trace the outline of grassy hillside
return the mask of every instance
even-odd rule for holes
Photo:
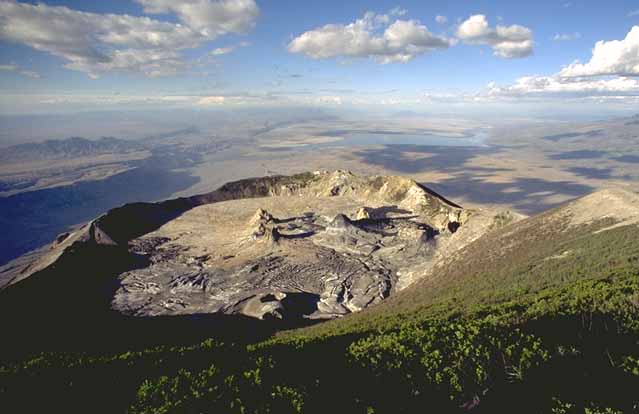
[[[198,413],[273,413],[304,412],[382,413],[461,412],[486,413],[639,413],[639,225],[616,225],[613,218],[576,224],[567,210],[562,208],[503,228],[468,245],[418,283],[372,309],[339,320],[279,334],[267,340],[254,343],[209,340],[189,346],[154,348],[96,354],[45,354],[22,361],[6,363],[0,372],[0,404],[26,412],[63,407],[67,412]]]

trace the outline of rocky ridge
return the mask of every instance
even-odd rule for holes
[[[60,260],[86,246],[117,251],[127,264],[113,276],[118,285],[110,301],[112,309],[127,315],[148,316],[212,313],[239,314],[257,318],[316,319],[331,318],[355,312],[377,303],[416,280],[442,253],[456,250],[493,227],[495,216],[479,210],[468,211],[409,179],[401,177],[361,177],[347,171],[334,171],[250,179],[229,183],[210,193],[158,203],[134,203],[114,209],[74,232],[62,236],[50,246],[0,270],[0,285],[11,286],[33,275],[53,270]],[[58,275],[61,287],[67,275]],[[78,272],[90,273],[90,269],[77,268]],[[71,286],[80,295],[81,286]]]

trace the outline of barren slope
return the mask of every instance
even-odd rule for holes
[[[46,307],[51,311],[81,309],[88,300],[95,308],[99,302],[122,314],[136,316],[207,314],[238,314],[257,318],[316,319],[331,318],[358,311],[381,301],[422,277],[431,265],[485,233],[520,217],[506,213],[497,215],[479,210],[467,211],[411,180],[400,177],[361,177],[345,171],[308,173],[287,177],[267,177],[230,183],[209,194],[153,204],[137,203],[117,208],[70,234],[61,235],[53,244],[3,268],[0,277],[5,287],[3,294],[34,309]],[[32,303],[15,298],[48,290],[51,296]]]

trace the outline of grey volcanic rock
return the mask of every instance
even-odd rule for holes
[[[323,246],[331,248],[336,251],[346,253],[368,255],[380,247],[380,239],[379,235],[373,232],[367,231],[355,225],[348,217],[343,214],[338,214],[326,227],[324,231],[319,234],[317,238],[317,243]]]
[[[121,288],[117,291],[112,304],[114,308],[124,313],[142,316],[148,315],[204,313],[239,313],[261,319],[266,317],[287,318],[309,317],[314,318],[334,317],[362,309],[385,298],[390,294],[394,282],[391,267],[378,258],[362,257],[360,252],[341,254],[334,250],[320,246],[303,239],[287,239],[283,236],[277,250],[273,250],[259,241],[255,241],[253,248],[264,249],[264,255],[223,270],[205,263],[193,260],[184,252],[169,246],[147,244],[152,248],[145,252],[152,264],[148,267],[124,273],[121,277]],[[297,306],[289,307],[283,299],[294,294],[306,294],[308,305],[304,307]],[[142,251],[138,245],[135,251]]]
[[[42,271],[54,269],[61,260],[76,273],[91,278],[91,269],[105,264],[84,262],[71,253],[89,245],[95,251],[107,250],[122,257],[127,268],[112,275],[118,286],[110,300],[111,308],[126,315],[143,316],[205,314],[239,314],[261,319],[332,318],[361,310],[377,303],[418,278],[440,252],[457,249],[490,226],[480,219],[482,214],[467,211],[411,180],[401,177],[360,177],[345,170],[251,179],[229,183],[208,194],[156,203],[134,203],[117,208],[70,234],[65,234],[49,247],[22,259],[0,272],[0,284],[11,285]],[[81,286],[73,285],[65,289],[81,294]]]

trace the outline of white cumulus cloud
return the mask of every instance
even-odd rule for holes
[[[337,96],[320,96],[315,99],[316,104],[338,105],[342,105],[343,101],[341,97]]]
[[[487,95],[494,97],[560,97],[583,98],[599,98],[614,99],[627,102],[635,102],[639,96],[639,30],[639,26],[634,26],[623,40],[600,41],[595,44],[590,61],[584,64],[578,62],[568,65],[555,74],[548,76],[528,76],[520,78],[512,85],[500,86],[493,83],[488,85]]]
[[[391,9],[389,13],[390,14],[396,16],[402,16],[408,13],[408,11],[407,10],[400,7],[396,7],[392,9]]]
[[[432,34],[427,27],[416,20],[404,20],[398,19],[391,23],[387,15],[379,15],[369,12],[364,17],[346,25],[338,24],[329,24],[306,32],[296,37],[289,43],[288,48],[290,52],[303,54],[316,59],[336,57],[361,58],[373,58],[380,63],[407,62],[419,55],[438,49],[445,49],[452,45],[454,41],[445,37]]]
[[[223,47],[219,48],[216,48],[211,51],[211,54],[215,56],[223,55],[226,54],[231,53],[234,49],[234,47]]]
[[[435,21],[439,24],[443,24],[447,23],[448,20],[446,16],[441,15],[437,15],[435,18]]]
[[[14,72],[26,77],[32,78],[33,79],[37,79],[41,77],[39,73],[35,71],[27,70],[15,64],[11,63],[12,64],[0,64],[0,71],[9,72]]]
[[[180,50],[194,48],[227,32],[244,32],[256,16],[254,0],[242,0],[214,2],[208,0],[176,2],[145,1],[145,9],[157,12],[175,11],[184,24],[164,22],[145,17],[124,15],[81,12],[62,6],[34,5],[8,0],[0,0],[0,40],[20,43],[64,59],[67,68],[84,72],[94,79],[103,73],[114,71],[138,72],[152,77],[174,74],[186,68]],[[206,10],[219,10],[212,6],[218,7],[221,14],[214,19]],[[198,20],[191,15],[201,10]],[[212,9],[205,8],[209,2]]]
[[[189,27],[197,31],[208,38],[213,38],[228,33],[243,33],[252,28],[259,13],[259,9],[254,0],[178,0],[134,0],[144,7],[144,11],[151,14],[174,13]]]
[[[557,95],[564,96],[626,96],[639,94],[639,81],[628,77],[618,77],[610,79],[594,79],[582,78],[577,80],[564,78],[555,75],[553,76],[530,76],[519,78],[514,84],[506,86],[498,86],[494,84],[489,84],[488,89],[488,94],[494,96],[530,96],[534,95],[541,96]]]
[[[197,103],[198,103],[198,105],[206,106],[215,105],[221,105],[225,103],[226,101],[226,97],[224,96],[207,96],[199,99]]]
[[[599,41],[595,44],[590,61],[586,63],[575,62],[562,69],[560,73],[561,77],[587,77],[608,75],[631,76],[639,76],[639,26],[633,26],[623,40]]]
[[[567,41],[576,40],[581,38],[581,33],[577,32],[573,32],[575,33],[560,33],[556,34],[553,38],[553,40],[558,41]]]
[[[516,58],[522,58],[532,54],[534,44],[532,31],[528,28],[520,25],[516,25],[506,26],[498,25],[494,28],[489,26],[486,16],[479,14],[471,16],[460,24],[457,30],[457,37],[468,44],[483,44],[491,46],[495,55],[501,58],[509,59]]]
[[[216,48],[211,51],[210,54],[214,56],[219,56],[223,55],[228,54],[240,47],[246,47],[250,45],[250,43],[246,42],[241,42],[236,45],[234,45],[223,47]]]

